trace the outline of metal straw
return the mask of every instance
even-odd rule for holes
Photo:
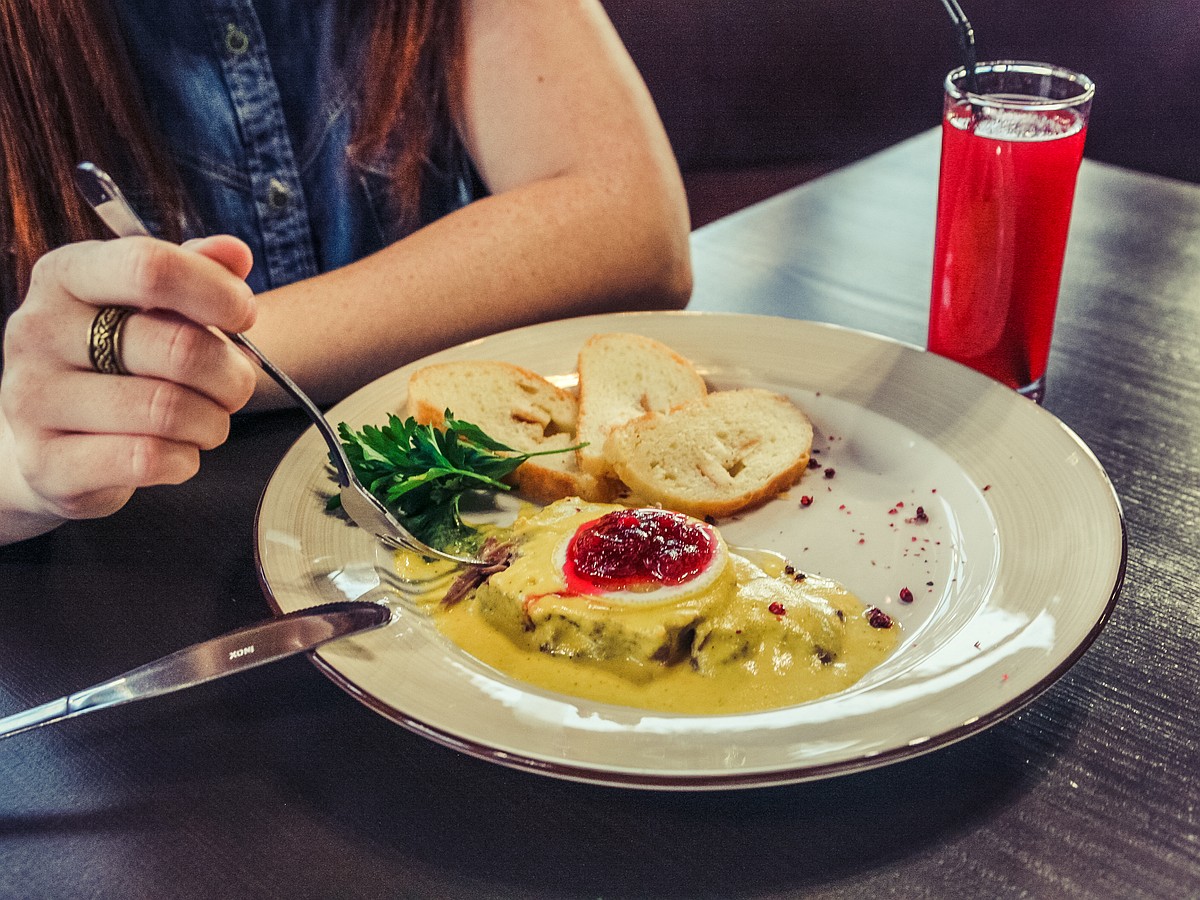
[[[946,9],[956,27],[964,66],[966,71],[966,83],[968,94],[978,94],[978,87],[976,75],[976,66],[977,62],[974,31],[972,26],[962,10],[957,0],[942,0],[943,5]]]

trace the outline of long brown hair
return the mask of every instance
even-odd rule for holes
[[[33,263],[50,248],[72,241],[107,235],[73,188],[72,172],[79,160],[90,159],[115,173],[135,172],[151,192],[169,238],[179,239],[177,230],[186,202],[177,176],[152,127],[108,3],[97,0],[0,0],[0,302],[0,319],[14,308],[26,290]],[[405,135],[392,169],[394,193],[402,210],[417,209],[423,169],[436,143],[450,138],[446,125],[455,120],[461,68],[461,18],[458,0],[378,0],[356,82],[364,86],[350,152],[356,159],[377,159],[387,150],[394,127],[401,122]]]

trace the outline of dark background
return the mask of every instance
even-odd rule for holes
[[[940,123],[942,79],[960,61],[956,32],[940,0],[605,0],[605,7],[650,87],[686,177],[695,225],[871,153]],[[1054,63],[1083,72],[1098,84],[1085,156],[1142,171],[1200,183],[1200,157],[1189,138],[1200,119],[1200,19],[1194,0],[1166,0],[1153,4],[1114,0],[978,0],[962,4],[975,29],[979,59],[1017,58]]]

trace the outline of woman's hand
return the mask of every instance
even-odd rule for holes
[[[228,435],[231,414],[245,405],[255,388],[256,368],[238,348],[207,326],[228,332],[245,330],[254,322],[256,303],[243,279],[253,264],[246,244],[230,236],[214,236],[180,246],[142,237],[67,245],[45,255],[34,268],[27,297],[6,325],[0,399],[0,544],[45,532],[66,519],[99,517],[120,509],[139,486],[182,482],[197,473],[200,451],[218,446]],[[120,363],[127,375],[101,374],[91,365],[88,336],[98,312],[109,305],[133,308],[120,331]]]

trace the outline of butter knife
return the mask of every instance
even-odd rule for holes
[[[391,611],[381,603],[362,601],[340,601],[292,612],[195,644],[96,685],[30,709],[0,718],[0,739],[81,714],[178,691],[313,649],[336,639],[382,626],[391,620]]]

